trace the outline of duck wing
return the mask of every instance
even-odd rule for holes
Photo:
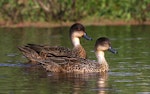
[[[44,68],[48,71],[53,72],[66,72],[65,66],[68,65],[72,65],[70,64],[75,63],[79,60],[76,58],[64,57],[60,57],[54,58],[56,57],[52,57],[44,60],[38,60],[37,62],[41,64],[42,64],[43,68]]]
[[[69,48],[55,46],[41,45],[34,44],[30,44],[20,47],[17,48],[22,52],[25,57],[27,57],[30,61],[34,61],[32,60],[37,61],[33,59],[36,59],[36,57],[39,59],[45,59],[53,57],[55,58],[58,57],[75,57],[73,53],[72,55],[72,50],[68,49]]]
[[[71,54],[71,50],[68,48],[63,47],[59,46],[55,46],[41,45],[33,44],[29,44],[25,46],[29,48],[30,48],[36,51],[39,55],[42,54],[46,54],[48,56],[57,56],[55,57],[64,56],[70,56]]]

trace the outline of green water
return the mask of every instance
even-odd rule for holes
[[[32,28],[34,27],[28,28],[0,28],[0,94],[150,94],[150,34],[150,26],[87,26],[86,28],[87,34],[93,38],[93,41],[88,41],[84,39],[81,39],[81,43],[86,50],[88,55],[88,59],[96,60],[94,52],[94,44],[96,39],[103,36],[110,38],[113,47],[118,50],[119,54],[115,55],[106,51],[106,55],[105,55],[110,67],[110,72],[104,75],[94,74],[75,75],[67,74],[68,75],[62,74],[60,75],[56,74],[48,73],[42,69],[38,69],[30,67],[30,64],[24,64],[28,60],[22,56],[17,47],[28,43],[43,44],[55,45],[60,46],[64,46],[70,48],[72,47],[68,36],[68,31],[69,27],[51,28]]]

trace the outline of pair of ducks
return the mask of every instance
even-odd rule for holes
[[[21,47],[19,47],[19,49],[27,59],[28,59],[32,62],[40,63],[47,71],[56,72],[75,73],[82,73],[101,72],[107,72],[109,69],[109,67],[104,55],[104,51],[108,50],[113,53],[115,54],[118,52],[112,48],[111,45],[110,41],[108,38],[104,37],[102,37],[96,40],[95,47],[95,53],[97,58],[97,62],[87,59],[86,58],[86,53],[83,47],[81,46],[79,38],[83,37],[84,38],[88,40],[92,40],[93,39],[86,35],[85,29],[83,25],[79,23],[76,23],[72,25],[70,29],[70,38],[73,45],[74,46],[72,50],[68,49],[69,48],[54,46],[39,45],[33,44],[29,44],[25,46]]]

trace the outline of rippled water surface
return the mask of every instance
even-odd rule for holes
[[[17,47],[28,43],[45,44],[63,46],[70,48],[72,47],[68,36],[68,31],[69,27],[49,28],[32,28],[34,27],[26,28],[0,28],[0,94],[150,94],[150,26],[87,26],[86,30],[89,36],[93,37],[93,41],[88,41],[84,39],[81,39],[81,42],[87,52],[89,59],[96,60],[93,48],[94,48],[94,44],[96,39],[103,36],[109,37],[112,42],[112,46],[120,52],[116,55],[108,52],[107,51],[105,55],[110,67],[110,72],[107,74],[73,74],[55,74],[46,72],[44,69],[40,68],[33,67],[32,68],[30,64],[26,64],[27,60],[28,59],[24,58],[17,48]]]

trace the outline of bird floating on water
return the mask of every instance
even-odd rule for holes
[[[49,59],[49,61],[52,57],[52,59],[56,58],[57,60],[57,57],[65,57],[84,58],[85,60],[86,56],[86,52],[82,46],[81,46],[80,42],[80,38],[82,37],[88,40],[92,40],[92,38],[88,36],[87,35],[85,29],[85,28],[82,24],[78,23],[73,24],[70,28],[69,33],[71,34],[69,34],[71,41],[73,45],[74,46],[72,50],[68,48],[56,46],[41,45],[33,44],[28,44],[24,46],[20,47],[17,48],[23,53],[23,54],[26,58],[32,62],[35,62],[40,59],[40,60],[44,60]]]
[[[107,72],[109,70],[109,66],[105,58],[105,56],[104,52],[108,50],[109,51],[115,54],[117,53],[117,51],[111,47],[111,44],[109,39],[105,37],[100,37],[102,38],[97,39],[95,45],[95,53],[97,58],[97,62],[92,60],[80,58],[64,57],[57,57],[58,60],[57,61],[53,60],[48,60],[50,59],[44,60],[38,60],[41,65],[42,63],[42,65],[46,70],[51,72],[68,73],[83,73],[100,72]]]

